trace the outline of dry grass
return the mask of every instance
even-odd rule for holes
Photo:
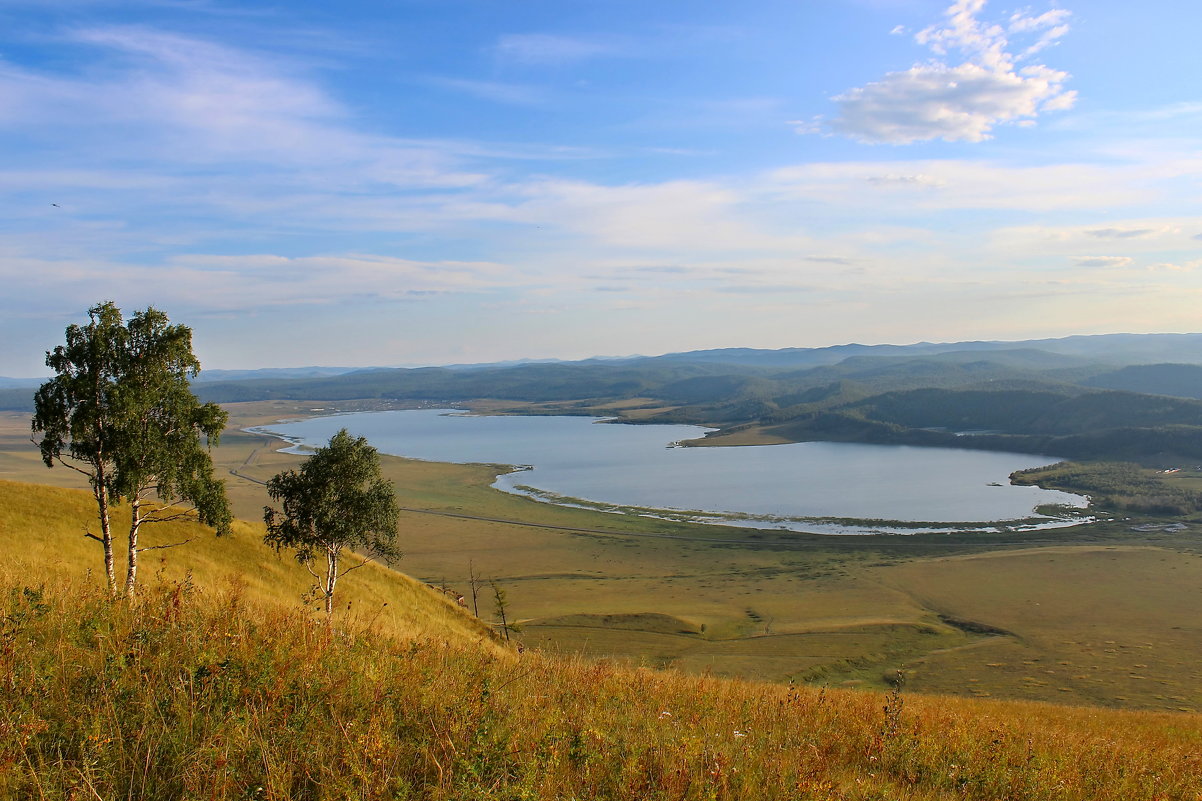
[[[216,590],[171,581],[149,589],[133,604],[112,601],[92,586],[56,581],[48,590],[24,588],[8,576],[0,642],[0,798],[514,799],[1060,799],[1195,799],[1202,790],[1202,720],[1197,716],[1098,711],[788,687],[683,675],[533,654],[506,655],[441,639],[396,640],[370,621],[345,620],[331,629],[299,611],[254,603],[236,583]]]
[[[231,536],[216,538],[208,527],[181,522],[152,527],[142,539],[147,544],[187,541],[185,545],[143,554],[141,572],[144,582],[186,584],[212,588],[235,585],[255,603],[300,611],[318,620],[321,603],[304,601],[313,583],[311,575],[286,555],[278,556],[262,544],[263,525],[236,520]],[[85,586],[100,582],[103,569],[100,544],[84,536],[85,529],[96,529],[96,508],[89,492],[0,481],[0,548],[8,555],[5,569],[32,587],[47,581],[66,581]],[[398,636],[434,636],[475,642],[490,639],[490,628],[459,610],[450,600],[409,577],[381,565],[370,564],[347,575],[340,583],[336,600],[341,616],[349,613],[374,619],[382,629]],[[114,512],[113,530],[118,533],[117,566],[123,571],[119,534],[128,524],[128,510],[118,507]]]
[[[222,541],[201,527],[176,527],[161,536],[193,540],[165,554],[133,603],[109,599],[87,567],[99,564],[98,548],[81,533],[94,511],[88,493],[0,481],[0,543],[11,558],[0,574],[0,799],[81,799],[730,799],[923,800],[964,799],[1197,800],[1202,792],[1202,717],[784,686],[633,668],[614,662],[501,650],[480,624],[419,583],[378,566],[351,573],[333,627],[300,600],[309,576],[261,546],[261,527],[245,523]],[[615,619],[676,637],[670,617]],[[725,647],[755,647],[762,637]]]
[[[968,651],[933,655],[913,670],[914,688],[938,693],[961,687],[980,694],[1004,692],[1008,695],[1035,698],[1062,697],[1065,701],[1195,711],[1202,709],[1202,632],[1196,588],[1202,585],[1202,557],[1157,548],[1110,546],[1043,549],[916,562],[884,570],[888,582],[909,592],[928,607],[1006,629],[1014,635]]]

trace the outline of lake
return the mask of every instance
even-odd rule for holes
[[[1065,519],[1036,516],[1035,507],[1049,503],[1083,509],[1086,499],[1061,492],[1009,485],[1012,471],[1048,464],[1058,459],[1035,455],[941,448],[820,442],[740,447],[672,447],[677,442],[702,436],[708,429],[681,425],[630,425],[603,423],[594,418],[558,416],[475,416],[445,408],[344,414],[262,426],[253,431],[272,434],[298,445],[321,447],[343,426],[384,453],[429,461],[515,465],[529,468],[499,476],[496,488],[550,501],[624,511],[676,518],[767,528],[842,534],[1052,527],[1066,524]]]

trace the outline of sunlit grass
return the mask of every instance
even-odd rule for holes
[[[1090,710],[789,687],[684,675],[527,653],[517,655],[427,636],[396,638],[371,619],[350,617],[330,628],[301,610],[255,603],[236,582],[213,588],[169,580],[147,588],[135,603],[112,602],[94,583],[59,581],[35,589],[6,574],[0,659],[0,793],[7,798],[703,799],[1193,799],[1202,789],[1202,719],[1196,716]]]
[[[307,571],[285,555],[279,556],[263,545],[263,524],[236,520],[231,534],[217,539],[211,529],[195,523],[175,522],[152,527],[142,537],[146,545],[185,542],[177,547],[143,553],[141,575],[145,583],[184,583],[211,588],[236,584],[248,598],[265,605],[299,609],[309,616],[319,617],[317,601],[307,601],[313,581]],[[100,544],[84,535],[86,530],[97,531],[95,503],[88,492],[0,481],[0,545],[8,555],[4,570],[33,587],[46,580],[65,580],[84,587],[103,578],[103,565]],[[374,563],[348,574],[340,584],[336,598],[339,615],[351,613],[375,619],[384,630],[403,636],[437,636],[475,641],[491,638],[490,628],[457,609],[451,600],[398,572]],[[122,532],[128,525],[128,509],[116,506],[113,519],[118,570],[123,570]]]

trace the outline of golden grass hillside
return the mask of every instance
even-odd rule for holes
[[[823,799],[829,800],[1060,799],[1202,799],[1202,716],[781,686],[502,651],[469,618],[424,587],[391,571],[370,569],[345,594],[334,627],[298,601],[309,576],[261,546],[258,527],[244,523],[225,541],[197,528],[190,544],[162,552],[165,560],[133,603],[109,599],[86,569],[100,560],[94,543],[81,536],[92,512],[87,493],[0,482],[0,542],[16,559],[0,578],[0,799]]]
[[[263,544],[263,524],[236,520],[231,536],[217,538],[210,529],[197,524],[167,523],[143,527],[143,545],[186,544],[142,553],[138,578],[145,587],[187,583],[211,589],[235,584],[254,603],[301,609],[316,617],[319,604],[301,602],[313,583],[312,577],[285,552],[278,556]],[[85,583],[91,573],[98,584],[103,573],[100,544],[84,535],[98,529],[95,502],[88,491],[34,485],[0,480],[0,546],[7,555],[5,572],[34,587],[50,579]],[[401,637],[435,637],[467,642],[492,642],[491,629],[460,609],[450,599],[401,573],[378,564],[369,564],[340,580],[336,594],[337,616],[374,620],[381,629]],[[123,575],[122,533],[128,526],[128,508],[119,506],[114,509],[113,526],[118,572]]]

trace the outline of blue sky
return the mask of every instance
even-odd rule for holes
[[[128,312],[152,304],[194,328],[197,353],[207,367],[424,364],[661,352],[725,346],[780,347],[1202,330],[1202,92],[1201,5],[1167,0],[1004,4],[991,0],[766,0],[741,4],[690,0],[402,0],[340,3],[183,0],[0,0],[0,375],[41,375],[43,354],[96,302],[112,298]]]

